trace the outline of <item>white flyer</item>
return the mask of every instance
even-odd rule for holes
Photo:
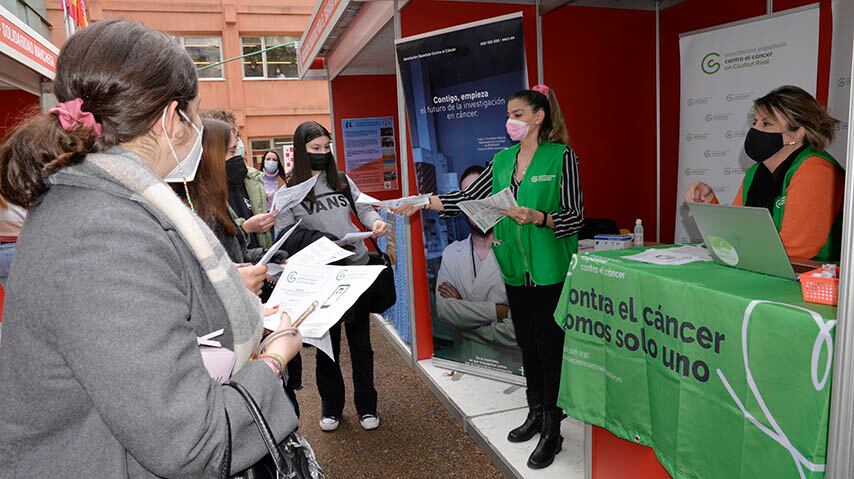
[[[297,264],[288,263],[266,305],[279,305],[279,311],[287,312],[294,321],[316,301],[320,304],[304,321],[299,328],[302,335],[309,338],[321,338],[344,314],[373,283],[385,266],[340,266]]]
[[[324,352],[329,358],[335,360],[334,356],[329,331],[320,338],[312,338],[302,335],[303,343],[311,345]],[[265,329],[272,331],[278,330],[281,320],[281,315],[277,312],[264,318],[263,324]],[[292,318],[290,319],[294,320],[297,318]]]
[[[360,194],[356,200],[356,204],[361,204],[374,205],[380,203],[380,200],[373,197],[362,192]]]
[[[340,243],[345,244],[355,244],[374,235],[372,232],[352,232],[347,234],[339,240]]]
[[[389,210],[401,207],[407,205],[416,205],[416,206],[429,204],[429,199],[432,194],[425,194],[403,198],[388,200],[379,200],[363,193],[360,193],[359,197],[356,199],[356,203],[373,206],[379,208]]]
[[[668,265],[675,266],[688,264],[696,262],[707,261],[700,257],[693,255],[667,249],[649,249],[637,254],[623,257],[623,259],[627,259],[657,265]]]
[[[501,210],[505,210],[511,207],[517,207],[518,205],[511,189],[508,187],[493,195],[483,200],[477,200],[463,201],[458,204],[459,208],[464,212],[481,231],[486,232],[505,217],[501,214]]]
[[[355,254],[354,252],[348,251],[340,247],[327,237],[322,237],[301,250],[288,259],[287,264],[294,265],[300,264],[319,265],[324,265],[335,262]]]
[[[285,184],[275,192],[270,203],[270,212],[275,210],[280,212],[289,210],[301,202],[314,187],[317,181],[318,176],[314,176],[309,179],[299,184],[289,187]]]
[[[268,264],[270,260],[277,251],[281,248],[284,243],[293,233],[297,227],[303,221],[300,219],[285,233],[281,237],[264,255],[261,259],[256,265],[264,265]]]

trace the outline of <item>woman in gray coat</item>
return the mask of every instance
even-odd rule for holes
[[[201,127],[196,70],[187,53],[167,36],[126,20],[98,22],[71,37],[59,56],[54,86],[59,105],[48,113],[36,115],[15,129],[0,146],[0,189],[9,202],[29,209],[29,217],[19,238],[17,256],[7,290],[0,355],[0,477],[217,477],[224,463],[230,428],[231,472],[241,471],[267,453],[239,395],[209,377],[196,338],[223,328],[219,341],[237,356],[231,379],[251,391],[279,440],[294,430],[298,422],[282,388],[282,369],[300,348],[301,339],[295,331],[273,342],[255,361],[248,358],[261,333],[260,301],[244,287],[224,250],[210,231],[162,180],[183,182],[193,177],[201,151]],[[291,325],[283,314],[283,329]]]

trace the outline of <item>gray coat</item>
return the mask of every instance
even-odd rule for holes
[[[35,477],[105,478],[216,477],[226,446],[226,409],[231,422],[233,471],[244,469],[267,453],[237,392],[211,381],[203,365],[195,337],[224,327],[223,346],[231,347],[233,338],[222,304],[193,255],[173,228],[130,199],[82,187],[52,186],[41,205],[32,211],[21,235],[6,295],[0,351],[0,478]],[[256,399],[279,440],[296,428],[298,421],[278,379],[266,364],[253,360],[232,378],[247,387]]]

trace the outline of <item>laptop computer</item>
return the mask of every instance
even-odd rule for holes
[[[764,208],[689,203],[688,207],[701,233],[703,240],[715,262],[723,265],[787,279],[797,280],[799,274],[817,267],[817,263],[806,261],[794,261],[788,257],[769,211]]]

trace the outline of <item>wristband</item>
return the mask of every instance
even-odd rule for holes
[[[261,356],[257,358],[257,359],[272,366],[275,370],[277,375],[281,378],[283,377],[283,370],[277,360],[269,356]]]
[[[547,225],[548,215],[549,214],[544,211],[540,210],[540,214],[541,212],[543,215],[543,220],[535,226],[540,227],[546,227]]]
[[[266,356],[271,358],[275,360],[280,364],[281,368],[284,372],[287,366],[287,362],[284,358],[284,357],[276,353],[268,352],[266,352],[262,354],[262,356]]]

